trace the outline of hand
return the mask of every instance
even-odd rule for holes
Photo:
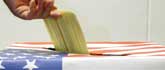
[[[7,5],[13,14],[16,16],[26,20],[36,19],[40,19],[50,17],[55,17],[55,18],[61,15],[59,14],[61,13],[56,12],[56,8],[57,9],[54,5],[54,0],[4,0]]]

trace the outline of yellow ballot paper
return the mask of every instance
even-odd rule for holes
[[[59,51],[73,53],[86,54],[88,53],[88,49],[87,48],[85,39],[82,31],[77,19],[75,14],[69,11],[58,11],[61,12],[61,16],[57,18],[50,18],[44,19],[46,26],[51,37],[53,43],[56,49],[56,51]]]

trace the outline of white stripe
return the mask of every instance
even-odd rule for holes
[[[13,44],[10,46],[21,46],[19,47],[23,46],[27,47],[25,46],[30,47],[37,47],[50,48],[54,48],[54,45],[50,44],[46,44],[45,46],[45,44],[39,45],[25,44]]]
[[[87,46],[92,48],[93,47],[97,47],[95,48],[100,47],[117,47],[126,46],[133,45],[137,45],[150,44],[156,44],[154,43],[138,43],[136,44],[87,44]]]
[[[92,48],[92,47],[96,48],[101,47],[113,47],[124,46],[128,46],[128,44],[87,44],[88,47]]]
[[[153,49],[147,49],[135,50],[126,51],[116,52],[106,53],[102,53],[106,55],[109,54],[115,54],[113,55],[122,54],[132,53],[143,52],[149,52],[156,51],[165,50],[165,48],[157,48]]]
[[[165,52],[154,52],[156,53],[151,53],[141,54],[137,54],[127,55],[130,56],[149,56],[156,55],[165,54]]]
[[[12,47],[7,47],[7,49],[25,49],[38,50],[49,50],[47,49],[35,48],[24,48]]]
[[[108,48],[91,49],[89,51],[98,51],[98,50],[130,50],[130,49],[151,48],[155,46],[162,46],[163,47],[162,45],[145,45],[145,46],[122,46],[122,47],[114,47],[113,46]],[[165,48],[165,47],[164,48]]]

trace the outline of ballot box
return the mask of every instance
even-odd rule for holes
[[[88,42],[87,46],[90,53],[91,54],[81,54],[69,53],[59,52],[55,51],[53,44],[50,42],[17,42],[12,44],[7,47],[7,49],[0,52],[0,70],[164,70],[165,68],[165,46],[156,43],[146,42],[142,42],[130,41],[128,42]]]

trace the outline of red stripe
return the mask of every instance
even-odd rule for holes
[[[119,46],[120,47],[134,47],[145,46],[154,45],[158,45],[156,44],[129,44],[131,45],[127,45]],[[114,46],[104,47],[101,46],[96,48],[106,48],[112,47]],[[91,46],[91,48],[94,47],[95,48],[94,46]]]
[[[123,56],[132,55],[139,54],[143,54],[154,53],[161,52],[165,52],[165,50],[160,50],[156,51],[152,51],[146,52],[147,51],[140,52],[136,52],[128,53],[120,54]],[[92,55],[105,55],[102,53],[89,53]],[[149,55],[152,56],[165,56],[165,54],[159,54],[157,55]]]
[[[143,54],[154,53],[161,52],[165,52],[165,50],[157,50],[155,51],[151,51],[147,52],[143,51],[145,52],[139,52],[127,53],[125,53],[131,55],[138,54]]]
[[[119,52],[130,51],[137,50],[146,49],[150,49],[161,48],[165,48],[164,46],[155,46],[151,47],[146,47],[142,48],[132,49],[126,50],[128,49],[120,50],[115,49],[117,50],[105,50],[107,49],[103,50],[94,50],[89,52],[92,54],[99,54],[110,53]],[[129,54],[129,53],[128,52],[128,54]]]
[[[108,48],[110,47],[88,47],[88,49],[99,49]]]
[[[124,47],[135,47],[144,46],[153,45],[157,45],[155,44],[131,44],[133,45],[123,46]]]

